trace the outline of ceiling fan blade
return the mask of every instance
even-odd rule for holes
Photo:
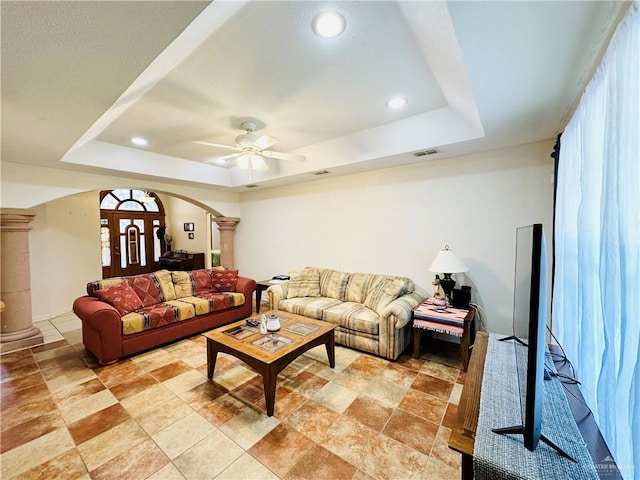
[[[236,153],[227,155],[220,157],[218,157],[218,160],[227,160],[235,158],[240,156],[244,153],[241,152],[240,153]]]
[[[232,146],[221,144],[211,142],[201,141],[193,141],[192,143],[204,145],[219,148],[238,151],[241,150],[235,146]]]
[[[227,155],[220,157],[211,158],[211,159],[205,161],[205,163],[218,164],[216,165],[223,166],[229,166],[233,163],[232,160],[242,155],[243,155],[242,151],[241,153],[236,153]]]
[[[306,160],[306,157],[294,154],[264,150],[259,154],[267,158],[279,159],[284,160],[301,162]]]
[[[261,150],[268,148],[276,143],[277,143],[277,139],[269,135],[262,135],[262,136],[258,138],[253,142],[253,146],[254,146]]]

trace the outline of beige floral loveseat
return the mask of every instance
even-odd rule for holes
[[[305,268],[304,270],[290,271],[290,282],[270,286],[267,290],[270,308],[323,320],[336,324],[335,337],[337,343],[394,360],[406,349],[411,339],[411,310],[422,301],[424,296],[414,290],[414,283],[409,278],[376,274],[339,272],[335,270],[318,268]]]

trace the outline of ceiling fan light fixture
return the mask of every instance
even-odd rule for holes
[[[333,11],[324,11],[315,16],[312,23],[313,32],[317,35],[323,38],[334,38],[340,35],[344,32],[346,25],[345,18],[340,13]]]
[[[277,139],[267,134],[259,136],[253,133],[256,128],[258,128],[258,123],[251,121],[243,121],[241,125],[246,132],[235,137],[236,146],[233,146],[205,141],[193,141],[193,143],[239,152],[220,157],[216,159],[207,160],[207,163],[213,163],[219,166],[226,167],[234,165],[241,169],[248,170],[249,178],[251,178],[252,170],[265,170],[269,168],[265,158],[280,160],[291,161],[304,161],[305,157],[297,154],[267,150],[268,148],[277,143]]]
[[[253,152],[248,152],[237,157],[236,161],[239,168],[243,169],[260,170],[265,170],[269,168],[263,157]]]
[[[242,169],[248,169],[249,167],[249,162],[250,160],[248,155],[247,154],[243,154],[236,158],[236,159],[238,167]]]
[[[262,156],[256,155],[254,155],[251,161],[252,161],[252,165],[253,169],[258,170],[267,170],[268,166]]]

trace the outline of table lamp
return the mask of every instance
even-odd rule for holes
[[[456,273],[460,273],[468,271],[467,267],[446,244],[444,249],[439,251],[429,268],[429,271],[436,273],[442,273],[445,277],[439,281],[445,294],[448,305],[451,305],[451,293],[456,283],[454,279],[451,278],[451,274]]]

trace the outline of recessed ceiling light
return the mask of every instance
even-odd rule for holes
[[[131,139],[131,143],[137,146],[145,146],[148,144],[147,140],[141,137],[132,137]]]
[[[400,108],[406,105],[407,104],[407,100],[405,97],[399,96],[398,97],[394,97],[390,99],[387,103],[388,108],[396,109]]]
[[[319,14],[313,19],[312,26],[314,33],[319,36],[325,38],[333,38],[338,36],[344,32],[346,25],[344,17],[340,14],[334,11],[326,11]]]

